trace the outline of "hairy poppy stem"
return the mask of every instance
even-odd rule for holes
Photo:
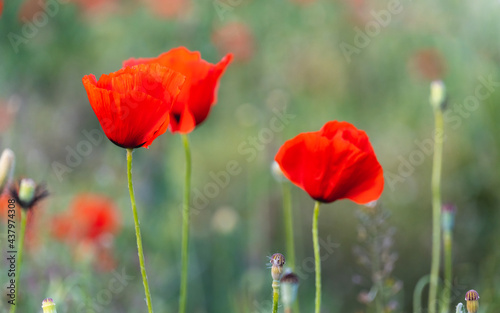
[[[318,235],[318,221],[320,201],[316,201],[315,204],[313,218],[312,231],[314,251],[315,264],[316,278],[316,286],[315,309],[315,313],[320,313],[321,301],[321,268],[320,249]]]
[[[134,220],[137,243],[139,260],[140,262],[140,267],[143,280],[144,287],[147,305],[149,313],[153,312],[152,306],[151,295],[149,289],[148,281],[147,276],[145,265],[144,257],[140,227],[137,210],[134,192],[132,178],[132,157],[133,149],[127,149],[127,169],[128,185],[133,214]]]
[[[273,308],[272,313],[278,313],[279,294],[280,286],[280,282],[276,280],[273,280],[272,286],[273,290]]]
[[[435,124],[435,134],[433,164],[431,185],[433,201],[432,202],[433,215],[432,254],[432,258],[430,278],[429,298],[428,307],[429,313],[436,313],[436,305],[440,259],[441,245],[441,199],[440,188],[441,178],[442,156],[444,132],[443,121],[443,114],[441,108],[434,108]]]
[[[291,201],[290,183],[287,181],[281,183],[282,185],[283,207],[283,211],[285,227],[285,231],[287,251],[287,263],[290,268],[295,272],[295,249],[294,238],[293,213]],[[294,312],[299,313],[299,308],[298,299],[296,299],[294,305]]]
[[[447,313],[449,308],[450,302],[451,291],[452,277],[452,233],[450,230],[446,230],[443,234],[444,258],[444,264],[445,268],[444,273],[444,289],[442,295],[442,302],[441,313]]]
[[[283,206],[283,213],[285,225],[285,229],[287,252],[287,263],[290,268],[295,272],[295,256],[293,226],[293,215],[291,201],[290,185],[289,182],[282,182]]]
[[[188,275],[188,259],[189,237],[189,231],[190,209],[189,205],[190,195],[191,167],[192,169],[191,158],[191,154],[188,136],[184,134],[182,137],[183,142],[185,151],[186,162],[185,183],[184,195],[183,212],[182,241],[181,262],[182,263],[181,276],[180,294],[179,301],[179,313],[184,313],[186,308],[187,291]]]
[[[20,211],[21,212],[21,225],[19,241],[17,246],[18,252],[16,263],[15,276],[15,289],[14,293],[15,305],[11,305],[10,313],[14,313],[18,305],[18,297],[17,297],[20,281],[20,270],[22,259],[23,253],[24,239],[26,230],[27,220],[28,210]]]

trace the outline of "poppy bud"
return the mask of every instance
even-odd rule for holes
[[[466,294],[465,299],[467,302],[467,309],[468,313],[475,313],[478,311],[479,305],[479,301],[478,303],[479,296],[476,290],[469,290]]]
[[[456,307],[456,313],[465,313],[464,310],[463,305],[462,303],[458,303],[458,305]]]
[[[272,265],[271,271],[273,280],[276,281],[280,281],[281,277],[283,273],[283,266],[285,263],[285,259],[283,255],[279,253],[276,253],[272,255],[270,262]]]
[[[53,300],[54,299],[48,298],[44,300],[43,299],[42,305],[43,313],[57,313],[56,310],[56,306]]]
[[[274,161],[271,165],[271,172],[273,176],[276,181],[281,183],[286,181],[286,178],[283,173],[278,162]]]
[[[454,226],[454,220],[456,209],[456,207],[452,204],[444,204],[442,207],[442,227],[443,231],[452,231],[452,230]]]
[[[12,178],[15,165],[15,156],[12,150],[8,149],[5,149],[2,153],[1,157],[0,158],[0,194],[2,193],[5,188],[10,182]]]
[[[35,182],[31,179],[23,179],[20,181],[19,188],[19,193],[18,191],[19,200],[26,203],[29,203],[33,201],[35,194],[35,190],[36,186]]]
[[[282,296],[281,298],[283,303],[285,307],[291,307],[293,303],[294,303],[297,296],[298,286],[299,280],[297,275],[291,272],[284,274],[281,280],[281,286]]]
[[[447,99],[445,86],[443,82],[439,80],[431,82],[430,102],[433,108],[437,110],[444,110],[446,106]]]

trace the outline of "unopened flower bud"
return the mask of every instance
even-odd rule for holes
[[[36,186],[35,182],[31,179],[22,179],[20,182],[19,187],[19,191],[18,196],[19,194],[19,200],[22,202],[29,203],[33,201],[35,194],[35,190]]]
[[[0,195],[6,187],[10,182],[12,178],[15,165],[15,156],[12,150],[8,149],[5,149],[2,153],[1,157],[0,158]]]
[[[455,205],[451,204],[447,203],[449,204],[444,204],[442,207],[442,227],[443,231],[452,231],[452,230],[454,226],[454,221],[456,209]]]
[[[440,81],[434,81],[431,83],[430,102],[433,108],[437,110],[444,110],[446,106],[447,99],[445,86],[443,82],[439,80]]]
[[[281,291],[282,295],[281,298],[283,303],[285,307],[291,307],[293,303],[294,303],[297,296],[298,286],[299,280],[297,275],[291,272],[284,274],[282,278],[281,279]]]
[[[42,305],[43,313],[57,313],[56,310],[56,306],[53,300],[54,299],[48,298],[44,300],[43,299]]]
[[[475,313],[478,311],[479,305],[479,296],[476,290],[469,290],[466,294],[465,299],[467,302],[467,309],[468,313]]]
[[[270,260],[270,262],[272,265],[271,271],[273,280],[276,281],[280,281],[281,277],[283,273],[283,266],[285,263],[285,259],[283,255],[279,253],[274,253],[276,254],[273,254]]]
[[[271,172],[273,176],[276,181],[281,183],[286,181],[287,180],[282,171],[278,162],[274,161],[273,162],[271,165]]]

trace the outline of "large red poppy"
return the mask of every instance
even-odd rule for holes
[[[186,76],[186,81],[177,99],[172,108],[170,115],[170,129],[172,132],[189,133],[206,119],[212,106],[216,103],[216,97],[219,80],[232,58],[231,54],[226,55],[218,64],[212,64],[202,59],[200,52],[192,52],[184,47],[177,47],[155,58],[129,59],[123,63],[124,67],[133,66],[140,64],[145,64],[158,63],[174,70]]]
[[[112,142],[121,147],[128,148],[148,147],[156,138],[165,132],[168,127],[171,107],[179,93],[184,80],[184,76],[170,69],[158,64],[145,64],[124,68],[108,75],[102,75],[97,82],[95,76],[91,74],[83,77],[83,82],[91,105],[106,135]]]
[[[378,199],[383,191],[384,180],[382,168],[377,159],[368,137],[364,131],[359,130],[352,125],[346,122],[331,121],[324,125],[322,129],[316,132],[302,133],[285,143],[279,150],[275,158],[279,164],[285,176],[292,182],[304,190],[315,200],[328,203],[341,199],[349,199],[362,205]]]
[[[3,11],[3,7],[4,5],[3,0],[0,0],[0,17]]]

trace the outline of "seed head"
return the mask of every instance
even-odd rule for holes
[[[28,210],[34,207],[39,201],[43,199],[49,195],[48,191],[45,189],[44,185],[37,185],[32,179],[26,178],[25,179],[21,179],[19,183],[12,186],[11,191],[11,195],[16,201],[20,206],[23,210]]]

